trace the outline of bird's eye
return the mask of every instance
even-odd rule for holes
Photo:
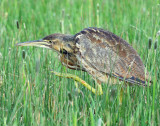
[[[49,41],[49,43],[52,43],[52,41]]]

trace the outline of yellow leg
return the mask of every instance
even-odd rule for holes
[[[102,86],[100,84],[96,83],[96,94],[101,95],[103,94]]]
[[[102,95],[103,93],[101,85],[98,84],[98,88],[96,91],[96,89],[92,87],[87,83],[83,80],[77,76],[72,74],[67,74],[69,73],[65,74],[67,73],[59,73],[54,71],[50,71],[53,73],[57,76],[61,77],[70,78],[80,83],[84,86],[95,94]],[[75,82],[75,84],[77,88],[77,84]]]
[[[124,92],[122,87],[120,90],[120,94],[119,101],[120,105],[122,105],[123,94]]]
[[[74,81],[75,86],[78,91],[79,94],[81,91],[78,87],[77,81]]]

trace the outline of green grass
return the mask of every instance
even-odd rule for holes
[[[74,125],[95,125],[99,124],[104,125],[160,125],[160,55],[160,50],[159,41],[160,37],[156,37],[157,32],[160,30],[160,4],[158,0],[135,0],[131,1],[127,0],[119,1],[121,0],[95,0],[97,1],[88,0],[66,0],[62,1],[58,0],[43,0],[39,1],[25,0],[1,0],[0,3],[0,83],[0,125]],[[123,100],[121,105],[119,101],[121,86],[115,85],[114,86],[105,84],[102,85],[104,94],[101,96],[96,96],[81,85],[79,87],[82,92],[78,93],[74,85],[74,81],[70,79],[56,77],[49,71],[52,69],[58,72],[66,72],[78,75],[84,80],[93,86],[94,86],[94,81],[91,76],[83,72],[70,70],[61,65],[61,64],[57,58],[57,54],[52,52],[51,50],[33,47],[27,47],[19,48],[14,45],[19,42],[39,39],[49,34],[56,33],[74,34],[87,27],[100,27],[108,30],[120,36],[131,44],[136,49],[143,61],[147,69],[151,74],[153,82],[153,86],[144,88],[139,86],[125,87],[126,93],[123,94]],[[148,50],[148,42],[149,38],[152,38],[152,48]],[[157,50],[154,49],[154,43],[157,39]],[[20,23],[18,30],[16,22]]]

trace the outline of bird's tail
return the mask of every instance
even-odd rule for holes
[[[131,84],[135,84],[145,86],[149,85],[150,86],[151,86],[153,82],[152,82],[151,78],[148,73],[147,71],[146,76],[143,77],[145,78],[138,78],[133,76],[128,78],[123,77],[118,75],[118,76],[114,74],[112,74],[112,75],[122,81],[123,81],[127,82]]]

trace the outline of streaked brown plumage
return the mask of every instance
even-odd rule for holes
[[[55,50],[56,51],[60,54],[60,59],[63,65],[67,66],[68,68],[78,70],[82,70],[87,72],[93,76],[93,78],[105,83],[108,83],[108,79],[109,77],[113,78],[112,84],[113,83],[117,83],[117,80],[120,80],[134,84],[145,85],[146,85],[149,79],[148,72],[145,72],[145,68],[138,54],[137,53],[127,42],[116,35],[108,31],[98,28],[86,28],[80,32],[75,35],[54,34],[47,36],[40,40],[33,41],[21,43],[16,44],[19,46],[36,46],[43,47]]]

